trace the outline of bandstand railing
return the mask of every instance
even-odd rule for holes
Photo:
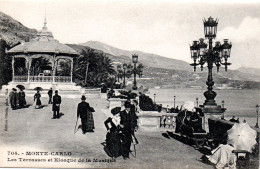
[[[66,83],[71,82],[71,77],[69,76],[55,76],[55,82],[65,82]]]
[[[13,81],[16,82],[27,82],[28,78],[28,76],[26,75],[17,75],[13,77]]]
[[[53,76],[29,76],[29,82],[53,82]],[[55,76],[54,78],[55,82],[60,82],[67,83],[71,82],[71,77],[69,76]],[[13,81],[16,82],[27,82],[28,80],[28,76],[26,75],[17,75],[13,76]]]
[[[52,82],[53,81],[53,77],[51,76],[30,76],[29,79],[30,82]]]

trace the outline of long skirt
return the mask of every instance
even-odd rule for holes
[[[82,128],[83,132],[91,131],[91,130],[95,129],[94,122],[94,120],[92,112],[88,112],[87,115],[87,117],[86,118],[82,118],[81,120],[82,124]]]
[[[231,145],[226,145],[220,144],[216,149],[212,151],[212,155],[207,156],[210,162],[214,163],[215,164],[217,169],[221,169],[227,166],[231,169],[235,169],[236,167],[236,155],[231,152],[234,150],[234,147],[230,146]]]
[[[36,98],[35,103],[35,108],[38,109],[41,107],[41,100],[38,98]]]
[[[118,130],[113,130],[115,131],[111,131],[107,133],[106,138],[106,144],[109,151],[109,156],[113,157],[115,158],[120,156],[121,154],[121,141],[120,136]]]

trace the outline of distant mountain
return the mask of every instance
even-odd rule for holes
[[[35,29],[30,29],[26,27],[11,17],[1,12],[0,13],[0,39],[2,39],[6,41],[8,45],[12,46],[20,42],[25,41],[36,36],[37,32],[37,30]]]
[[[239,72],[246,73],[259,76],[260,74],[260,68],[253,68],[245,67],[241,67],[237,69]]]
[[[116,56],[126,56],[131,58],[132,54],[138,54],[140,63],[141,63],[147,66],[152,67],[168,69],[175,70],[181,70],[192,71],[192,70],[191,66],[187,62],[179,60],[168,58],[159,55],[151,54],[139,51],[129,51],[116,48],[98,41],[89,41],[85,43],[83,43],[80,45],[88,46],[92,48],[97,49],[109,54]]]
[[[69,44],[69,46],[78,51],[91,49],[95,49],[95,52],[104,52],[111,59],[116,63],[131,63],[131,56],[135,53],[139,55],[139,60],[144,66],[144,76],[152,79],[157,78],[157,82],[150,82],[153,83],[167,83],[170,85],[177,82],[173,77],[177,77],[180,78],[182,83],[193,77],[194,72],[192,67],[187,62],[179,60],[164,57],[139,51],[130,51],[119,49],[103,43],[96,41],[90,41],[81,45]],[[11,46],[16,44],[20,42],[26,41],[26,39],[35,37],[37,33],[37,29],[31,29],[26,27],[19,22],[15,20],[11,17],[1,12],[0,13],[0,39],[4,40]],[[215,67],[213,71],[214,73],[213,77],[216,82],[218,78],[227,78],[232,80],[249,81],[260,81],[260,69],[248,68],[241,68],[237,70],[228,70],[228,72],[223,71],[223,67],[218,74],[214,72],[216,72]],[[196,73],[203,79],[203,83],[205,83],[207,76],[207,68],[202,72],[198,71],[194,73]]]

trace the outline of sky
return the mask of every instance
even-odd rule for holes
[[[89,41],[99,41],[118,48],[126,50],[137,50],[149,53],[157,54],[167,57],[192,62],[189,45],[194,41],[204,37],[203,26],[203,19],[208,17],[219,18],[217,37],[214,41],[219,41],[223,42],[223,39],[229,39],[232,43],[231,56],[229,60],[232,64],[229,69],[235,69],[241,67],[247,67],[260,68],[260,0],[236,1],[232,0],[228,2],[220,1],[213,3],[213,1],[200,0],[190,1],[186,0],[181,2],[168,0],[106,0],[0,0],[0,11],[4,12],[20,22],[27,27],[39,30],[42,28],[44,19],[46,12],[47,24],[48,28],[61,43],[83,43]]]

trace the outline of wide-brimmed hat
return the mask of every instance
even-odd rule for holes
[[[126,101],[124,105],[126,109],[127,108],[131,108],[131,103],[128,101]]]
[[[112,109],[111,112],[114,116],[115,115],[117,114],[121,111],[121,107],[116,107]]]
[[[86,100],[86,97],[83,95],[82,94],[81,100]]]

